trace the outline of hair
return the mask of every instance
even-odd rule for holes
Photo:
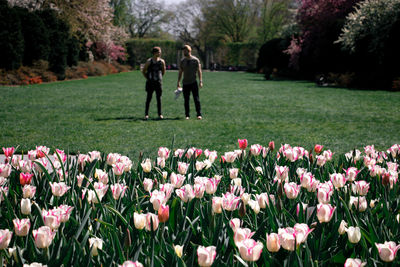
[[[189,51],[190,53],[192,49],[191,48],[189,45],[184,45],[182,49],[184,50],[185,49]]]
[[[153,54],[159,52],[161,52],[161,48],[156,46],[157,47],[153,47],[152,50],[152,52]]]

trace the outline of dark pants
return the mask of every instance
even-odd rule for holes
[[[145,115],[147,116],[149,112],[149,107],[152,97],[154,90],[156,93],[157,105],[158,115],[160,115],[162,114],[161,109],[161,104],[162,88],[162,84],[159,82],[147,81],[146,84],[146,89],[147,95],[145,107]]]
[[[190,92],[192,92],[193,97],[195,105],[197,116],[201,116],[201,108],[199,94],[199,90],[197,82],[191,84],[183,85],[183,91],[184,101],[185,113],[186,117],[189,117],[190,111],[189,101],[190,97]]]

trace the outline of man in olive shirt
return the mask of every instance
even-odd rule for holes
[[[181,79],[183,73],[183,90],[185,113],[186,119],[189,119],[190,115],[189,101],[190,97],[190,93],[192,92],[196,110],[198,120],[202,120],[201,108],[199,94],[199,86],[202,88],[203,85],[202,80],[202,76],[201,65],[199,59],[191,55],[191,48],[189,45],[185,45],[183,49],[184,58],[180,61],[178,80],[177,86],[179,89]],[[199,78],[199,85],[198,87],[196,77],[197,73]]]

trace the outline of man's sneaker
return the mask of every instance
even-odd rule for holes
[[[149,116],[147,115],[145,115],[144,120],[148,120],[149,118]]]
[[[159,118],[162,119],[164,118],[163,115],[159,115]]]
[[[189,120],[189,117],[186,117],[186,120]]]
[[[202,120],[202,116],[197,116],[198,121],[199,120]]]

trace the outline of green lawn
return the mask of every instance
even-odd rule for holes
[[[98,150],[105,152],[118,152],[136,159],[141,150],[147,155],[154,156],[159,146],[173,147],[171,142],[175,139],[174,148],[184,148],[191,146],[223,152],[237,149],[237,138],[247,138],[250,144],[258,143],[266,146],[273,139],[278,147],[282,143],[302,146],[309,149],[318,143],[335,152],[345,152],[371,144],[382,150],[400,142],[400,92],[350,90],[338,88],[317,87],[314,83],[302,81],[265,81],[261,75],[246,73],[204,72],[204,88],[200,90],[201,101],[204,119],[200,121],[195,119],[194,105],[191,98],[191,118],[188,122],[184,118],[183,97],[175,101],[173,92],[176,88],[177,72],[167,72],[164,79],[163,104],[164,120],[157,120],[155,95],[151,104],[149,121],[143,121],[145,100],[144,79],[139,71],[100,77],[94,77],[87,79],[21,87],[0,87],[0,146],[19,146],[19,151],[26,151],[38,145],[45,145],[52,148],[56,147],[71,152]]]

